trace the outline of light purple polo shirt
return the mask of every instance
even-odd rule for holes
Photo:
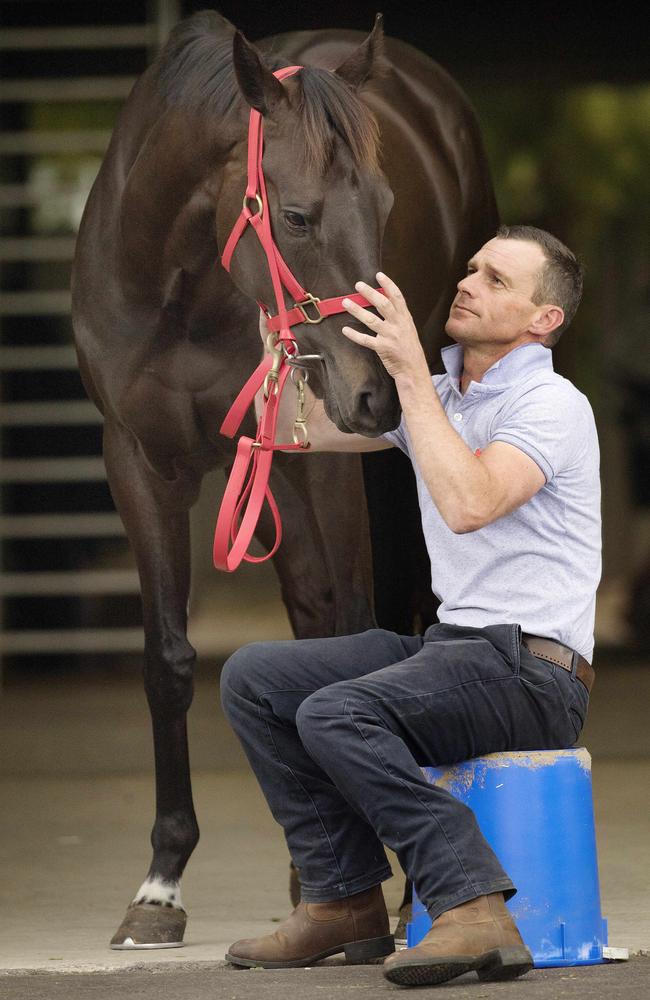
[[[411,457],[415,470],[424,534],[432,566],[432,590],[442,602],[437,612],[440,622],[478,627],[499,623],[519,623],[523,631],[557,640],[579,651],[590,663],[593,655],[596,590],[601,576],[601,540],[599,448],[594,416],[588,400],[571,382],[554,371],[551,351],[540,344],[526,344],[508,353],[487,371],[480,383],[472,382],[463,396],[460,391],[463,349],[457,343],[441,350],[446,374],[431,376],[451,425],[472,450],[485,450],[492,441],[504,441],[519,448],[538,464],[547,481],[533,498],[509,514],[474,532],[454,534],[442,519],[424,483],[410,449],[409,433],[404,421],[384,437]]]

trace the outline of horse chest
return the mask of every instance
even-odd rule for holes
[[[173,456],[177,458],[214,452],[214,464],[219,464],[232,450],[232,444],[220,434],[219,428],[239,386],[241,378],[221,355],[185,341],[167,350],[152,355],[136,371],[122,393],[119,403],[119,415],[139,440],[147,453],[164,461]]]

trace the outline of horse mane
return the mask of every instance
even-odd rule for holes
[[[182,21],[173,29],[166,44],[157,58],[157,87],[162,98],[169,104],[200,110],[219,117],[231,115],[245,103],[235,76],[232,54],[233,25],[215,11],[201,11]],[[335,136],[339,136],[349,149],[356,165],[377,171],[379,158],[379,128],[371,110],[345,81],[330,70],[318,67],[305,67],[296,77],[300,92],[297,110],[305,145],[304,151],[307,168],[321,175],[332,161],[335,147]],[[286,59],[275,57],[268,61],[269,68],[274,71],[289,65]]]

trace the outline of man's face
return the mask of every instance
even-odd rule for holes
[[[532,302],[539,274],[545,263],[543,252],[535,242],[492,238],[468,262],[468,273],[457,285],[458,290],[451,307],[445,330],[452,339],[464,346],[477,346],[481,344],[492,344],[506,347],[538,339],[528,332],[532,320],[539,313],[539,306]]]

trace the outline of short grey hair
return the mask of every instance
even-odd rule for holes
[[[582,297],[584,268],[573,252],[558,239],[548,232],[532,226],[522,225],[509,226],[503,225],[497,230],[496,237],[502,239],[515,239],[536,243],[544,254],[545,264],[539,273],[532,301],[536,304],[548,303],[561,307],[564,312],[564,322],[546,338],[545,346],[554,347],[564,330],[570,325]]]

